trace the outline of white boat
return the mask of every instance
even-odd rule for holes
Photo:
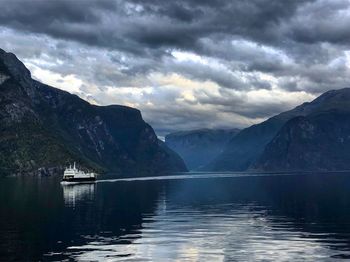
[[[96,178],[97,174],[95,173],[86,173],[83,171],[76,168],[75,161],[73,167],[70,166],[65,169],[62,181],[61,183],[68,183],[75,182],[73,183],[80,182],[92,182],[96,181]]]

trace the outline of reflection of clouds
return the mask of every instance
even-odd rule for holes
[[[155,214],[144,214],[142,228],[118,238],[113,239],[100,237],[88,240],[88,244],[81,246],[75,246],[68,248],[74,258],[80,261],[103,261],[112,257],[114,261],[244,261],[310,261],[327,259],[331,256],[337,255],[336,249],[331,247],[333,241],[329,238],[327,242],[322,241],[325,237],[315,234],[306,237],[304,233],[292,223],[290,219],[283,217],[270,216],[264,207],[259,207],[252,205],[206,205],[200,208],[173,205],[161,197]]]
[[[63,189],[63,193],[65,205],[75,207],[78,202],[84,200],[93,200],[95,195],[95,185],[94,183],[91,183],[87,184],[82,184],[66,185],[62,185]]]

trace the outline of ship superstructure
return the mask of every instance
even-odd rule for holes
[[[90,174],[76,168],[76,167],[75,161],[73,166],[74,167],[70,166],[65,169],[63,177],[62,182],[92,182],[96,180],[96,174],[91,172]]]

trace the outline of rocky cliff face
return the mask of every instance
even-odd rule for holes
[[[267,146],[258,160],[254,165],[254,168],[260,170],[283,171],[287,171],[291,170],[295,171],[316,170],[324,171],[345,170],[350,170],[350,114],[340,111],[334,110],[306,117],[297,117],[287,122]]]
[[[32,79],[29,71],[15,56],[0,49],[0,161],[1,173],[12,173],[34,171],[40,168],[58,167],[63,166],[70,162],[75,161],[87,168],[117,172],[125,176],[130,172],[144,175],[170,171],[185,171],[186,167],[183,162],[174,152],[161,146],[151,126],[144,122],[139,110],[122,106],[94,106],[76,96],[64,91],[43,84]]]
[[[165,137],[165,141],[166,145],[179,154],[185,162],[187,166],[190,170],[197,170],[209,163],[222,152],[228,141],[232,139],[239,131],[239,129],[202,129],[198,130],[178,132],[169,134]]]
[[[278,169],[278,165],[269,163],[274,159],[267,160],[268,154],[274,155],[276,161],[280,161],[278,154],[284,153],[276,148],[271,149],[271,142],[279,132],[287,122],[290,125],[288,121],[300,116],[306,117],[326,112],[336,111],[346,113],[350,111],[350,89],[346,88],[345,89],[329,91],[309,103],[305,103],[292,110],[277,115],[260,124],[252,126],[243,130],[231,140],[223,153],[218,156],[215,160],[206,167],[207,170],[219,170],[242,171],[251,168],[262,168],[266,170],[274,169]],[[301,166],[296,165],[292,167],[287,165],[282,169],[302,169]],[[302,150],[302,144],[300,144],[298,149]],[[317,143],[324,143],[320,139]],[[298,143],[292,139],[296,145]],[[278,144],[282,141],[278,139]],[[308,118],[308,121],[314,121]],[[293,130],[296,130],[297,124]],[[318,153],[322,154],[322,150]],[[265,150],[266,147],[270,148]]]

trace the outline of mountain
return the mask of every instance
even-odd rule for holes
[[[151,126],[144,121],[139,110],[119,105],[101,106],[92,105],[77,96],[41,83],[32,79],[29,70],[17,58],[14,54],[8,53],[0,49],[0,170],[2,174],[34,172],[35,174],[39,170],[51,168],[59,168],[76,160],[83,168],[116,172],[127,176],[130,172],[144,175],[170,171],[186,171],[185,163],[173,152],[164,146],[157,138]]]
[[[254,168],[260,170],[273,170],[277,171],[292,170],[296,171],[305,170],[336,171],[334,170],[350,170],[350,112],[348,104],[347,107],[335,108],[325,111],[317,112],[305,117],[301,116],[292,119],[285,124],[273,139],[266,147],[262,154],[254,165]],[[350,104],[350,94],[348,100]]]
[[[207,164],[220,154],[227,143],[229,141],[239,132],[239,129],[198,129],[200,130],[182,131],[169,134],[165,137],[165,141],[166,145],[180,155],[185,162],[187,166],[190,170],[194,170],[198,169]]]
[[[298,117],[307,117],[301,118],[311,122],[316,121],[313,117],[319,114],[327,112],[329,113],[334,111],[347,114],[350,108],[350,88],[344,88],[346,89],[328,91],[311,102],[305,103],[291,110],[275,116],[259,124],[244,129],[231,140],[222,154],[221,154],[211,163],[205,169],[216,171],[220,170],[241,171],[251,168],[262,168],[266,170],[273,169],[277,169],[284,167],[276,164],[271,165],[266,163],[273,160],[267,160],[269,154],[275,154],[276,160],[278,159],[277,154],[283,153],[275,148],[271,148],[271,141],[275,141],[275,143],[280,143],[280,140],[276,141],[275,138],[276,135],[285,135],[278,132],[283,128],[284,132],[290,128],[291,122],[295,124],[294,128],[288,130],[296,130],[298,121],[302,121]],[[283,169],[295,169],[286,164]],[[302,144],[298,150],[304,150]],[[295,166],[296,169],[302,169],[302,167]],[[320,140],[319,143],[324,142]],[[321,154],[325,152],[318,152]]]

